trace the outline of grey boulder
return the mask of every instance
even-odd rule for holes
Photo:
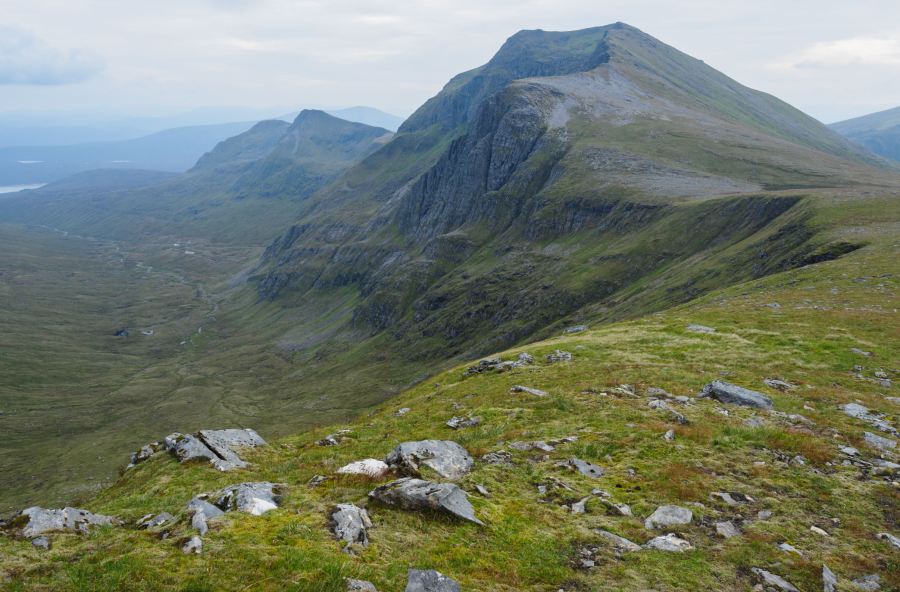
[[[367,547],[369,543],[367,535],[367,529],[374,527],[366,511],[351,504],[337,504],[331,508],[330,521],[332,531],[338,540],[345,542],[349,545],[356,544]]]
[[[371,582],[367,581],[347,578],[346,581],[347,586],[346,588],[347,592],[377,592],[376,587]]]
[[[277,493],[281,485],[268,482],[247,482],[224,488],[210,497],[215,500],[214,505],[223,511],[243,511],[257,516],[277,508],[281,500],[281,496]]]
[[[173,443],[169,449],[173,452],[180,462],[183,462],[199,458],[204,458],[211,461],[216,461],[221,459],[198,438],[192,435],[173,434],[166,438],[167,443],[173,438]]]
[[[404,478],[383,485],[370,492],[369,499],[391,505],[395,505],[408,510],[432,510],[444,512],[475,523],[481,525],[485,524],[475,517],[473,508],[464,491],[455,485],[446,483],[435,483],[419,479],[409,478]]]
[[[869,592],[873,592],[881,589],[880,580],[880,575],[870,575],[855,579],[851,583],[857,588]]]
[[[835,574],[827,567],[824,563],[822,567],[822,572],[823,584],[824,592],[835,592],[837,584],[837,578]]]
[[[41,536],[33,539],[31,541],[32,546],[39,549],[46,550],[51,550],[51,542],[49,538],[45,536]]]
[[[248,464],[241,460],[234,448],[267,446],[267,443],[252,429],[226,429],[224,430],[201,430],[197,433],[207,447],[217,455],[218,459],[213,459],[212,464],[218,469],[224,471],[237,467],[244,467]]]
[[[556,350],[551,354],[544,356],[548,363],[554,363],[564,361],[572,361],[572,354],[569,352],[558,350]]]
[[[452,579],[434,570],[421,570],[409,569],[407,584],[405,592],[460,592],[461,589],[458,583]]]
[[[201,536],[205,536],[208,531],[207,520],[224,514],[222,510],[203,500],[198,498],[194,498],[188,502],[187,507],[188,512],[192,514],[191,521],[192,528],[198,532]]]
[[[865,443],[870,446],[877,448],[883,451],[889,451],[893,449],[897,446],[897,442],[893,440],[867,432],[864,432]]]
[[[629,551],[636,551],[640,550],[640,546],[624,538],[606,531],[598,531],[600,536],[613,543],[613,545],[619,549]]]
[[[896,548],[896,549],[900,550],[900,538],[891,534],[887,533],[880,533],[876,535],[877,539],[885,541]]]
[[[146,516],[136,523],[135,527],[140,530],[161,526],[175,519],[171,514],[164,512],[157,515],[150,515]]]
[[[538,396],[547,396],[547,392],[532,388],[519,385],[515,385],[509,390],[512,392],[524,392]]]
[[[701,325],[695,324],[691,324],[687,326],[687,330],[699,332],[714,333],[716,332],[716,329]]]
[[[116,518],[92,513],[84,510],[69,507],[59,510],[51,510],[38,507],[32,507],[24,510],[19,514],[11,519],[7,527],[19,528],[21,536],[28,538],[32,538],[45,531],[54,530],[66,530],[89,531],[92,527],[110,524],[119,526],[120,522]],[[18,524],[23,524],[20,528]]]
[[[752,568],[751,570],[762,578],[764,582],[770,586],[775,586],[786,592],[800,592],[797,588],[782,578],[765,570],[758,568]]]
[[[446,423],[447,426],[453,429],[455,429],[474,427],[480,424],[482,420],[481,416],[466,418],[454,417]]]
[[[767,410],[774,409],[774,403],[764,394],[754,391],[729,383],[721,381],[714,381],[704,386],[697,398],[714,398],[722,403],[749,407]]]
[[[589,477],[598,478],[604,475],[605,471],[602,467],[576,458],[572,458],[568,460],[568,465],[570,469],[575,470],[584,475]]]
[[[693,515],[691,510],[677,506],[665,505],[657,508],[644,522],[645,528],[650,529],[662,526],[685,525],[690,523]]]
[[[725,538],[733,538],[742,536],[740,532],[734,525],[730,520],[725,522],[719,522],[715,524],[717,533]]]
[[[585,325],[575,325],[564,330],[562,334],[571,334],[576,333],[588,331],[588,327]]]
[[[673,552],[683,552],[695,549],[689,542],[679,537],[674,532],[666,535],[653,538],[642,546],[643,549],[652,549]]]
[[[472,458],[464,448],[454,441],[426,440],[422,441],[401,443],[385,458],[384,462],[393,468],[405,469],[414,473],[419,470],[419,466],[423,464],[433,469],[443,478],[453,480],[457,479],[468,473],[474,462]]]
[[[198,536],[192,536],[180,546],[183,553],[188,554],[200,554],[202,551],[202,539]]]

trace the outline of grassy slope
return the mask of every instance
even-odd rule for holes
[[[574,362],[533,367],[517,374],[462,377],[457,367],[401,395],[369,416],[347,424],[303,432],[247,453],[253,467],[225,475],[203,466],[180,466],[163,454],[140,466],[84,505],[92,510],[115,514],[129,520],[163,510],[178,514],[192,495],[241,481],[272,480],[290,485],[283,508],[260,517],[235,514],[215,520],[201,557],[185,557],[171,542],[126,528],[102,528],[87,537],[56,534],[52,552],[42,554],[25,542],[0,539],[0,568],[10,576],[6,589],[141,590],[255,589],[342,590],[340,576],[369,578],[382,590],[402,589],[406,567],[434,568],[457,579],[468,590],[565,590],[702,589],[745,590],[757,583],[748,568],[762,567],[787,577],[802,590],[819,588],[823,561],[843,580],[879,572],[887,589],[900,585],[900,555],[873,534],[900,531],[900,494],[894,484],[862,478],[857,468],[840,466],[839,446],[855,445],[867,459],[878,455],[861,442],[866,425],[837,411],[838,404],[855,401],[890,415],[898,406],[881,397],[898,393],[852,377],[854,364],[862,364],[866,375],[900,367],[897,261],[898,198],[890,193],[825,195],[814,219],[835,234],[863,241],[869,245],[839,260],[814,265],[712,293],[663,315],[643,317],[506,351],[504,359],[526,350],[537,357],[559,348],[575,353]],[[400,441],[428,438],[455,439],[477,456],[504,447],[499,441],[550,439],[577,433],[579,442],[558,448],[549,461],[514,451],[514,468],[478,464],[459,484],[469,492],[482,483],[491,495],[470,498],[487,526],[480,528],[435,515],[404,512],[365,501],[374,483],[332,476],[322,488],[310,489],[305,483],[354,459],[383,456]],[[693,423],[681,428],[647,406],[647,400],[614,394],[616,384],[661,387],[674,394],[691,396],[712,379],[723,379],[768,393],[779,411],[804,414],[815,426],[791,425],[767,414],[732,408],[726,418],[711,401],[679,408]],[[685,555],[646,551],[618,556],[593,531],[604,528],[641,543],[651,538],[641,522],[658,504],[700,502],[692,526],[677,528],[697,549]],[[373,544],[356,558],[343,554],[327,532],[326,506],[333,502],[367,503],[377,526],[369,533]],[[635,519],[608,516],[595,500],[584,515],[572,516],[553,501],[541,500],[535,487],[552,476],[570,483],[579,498],[597,486],[633,508]],[[606,476],[594,480],[555,469],[552,461],[574,456],[606,467]],[[724,540],[714,534],[714,521],[752,519],[741,539]],[[755,505],[732,508],[708,499],[710,491],[738,491],[755,497]],[[457,414],[484,416],[482,427],[453,433],[442,423]],[[574,568],[575,551],[584,546],[597,549],[597,566],[588,573]],[[353,429],[352,438],[333,448],[316,447],[314,441],[341,428]],[[784,394],[761,384],[766,376],[796,381],[799,386]],[[511,384],[524,384],[550,392],[548,399],[508,393]],[[785,540],[805,552],[804,560],[774,548]],[[717,327],[714,335],[685,331],[688,322]],[[804,455],[807,466],[786,465],[777,454]],[[764,418],[764,428],[748,428],[741,421],[754,415]],[[850,353],[852,346],[874,352],[872,359]],[[769,521],[754,518],[763,508],[775,513]],[[670,427],[676,429],[675,443],[660,438]],[[400,419],[389,414],[403,406],[413,410]],[[827,538],[808,530],[813,524],[832,534]],[[182,522],[173,538],[187,532]]]

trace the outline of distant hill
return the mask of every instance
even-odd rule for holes
[[[829,125],[830,128],[850,139],[866,147],[876,154],[900,161],[900,107],[891,109],[835,123]]]
[[[244,132],[253,126],[254,121],[213,125],[184,127],[166,130],[136,139],[112,142],[97,142],[64,146],[27,146],[0,148],[0,185],[46,183],[80,172],[102,168],[135,168],[175,172],[184,172],[195,164],[198,158],[221,141]]]
[[[55,192],[66,191],[124,189],[128,188],[145,187],[173,180],[178,177],[178,173],[160,171],[136,169],[96,169],[75,174],[50,183],[36,190],[40,192]]]
[[[361,106],[334,110],[321,110],[324,112],[335,117],[348,121],[360,123],[377,127],[381,127],[393,132],[397,131],[404,120],[404,118],[369,107]],[[279,118],[283,120],[292,121],[300,112],[296,111]]]

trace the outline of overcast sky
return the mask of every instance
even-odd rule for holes
[[[828,122],[900,105],[900,0],[481,0],[301,1],[279,0],[156,0],[149,2],[90,0],[0,0],[0,110],[111,107],[128,110],[151,105],[181,106],[238,105],[254,107],[309,105],[345,106],[360,105],[411,111],[435,93],[455,74],[485,63],[509,36],[522,29],[571,30],[623,21],[701,60],[746,85],[773,94]]]

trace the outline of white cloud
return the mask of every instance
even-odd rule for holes
[[[773,67],[777,69],[800,68],[818,68],[830,66],[863,65],[888,66],[900,66],[900,37],[860,37],[855,38],[816,43],[789,59],[774,63]]]
[[[103,61],[93,53],[84,49],[60,50],[35,37],[32,33],[14,26],[0,25],[0,84],[45,85],[56,85],[82,82],[101,72],[104,67]]]

